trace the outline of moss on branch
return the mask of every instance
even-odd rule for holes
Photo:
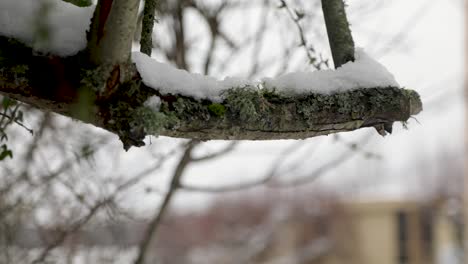
[[[300,97],[290,97],[270,92],[243,88],[230,90],[225,96],[223,104],[217,104],[217,109],[223,109],[223,113],[209,110],[213,103],[205,107],[208,102],[199,102],[190,98],[180,97],[172,103],[164,102],[168,105],[162,108],[160,112],[174,121],[164,128],[158,127],[159,134],[170,136],[195,138],[203,140],[214,139],[245,139],[254,140],[283,139],[297,139],[358,129],[362,127],[369,127],[401,121],[406,121],[410,116],[418,113],[422,109],[421,102],[417,93],[413,91],[404,89],[388,87],[384,88],[360,89],[352,91],[330,95],[316,94],[305,95]],[[152,127],[147,130],[156,131]]]
[[[64,59],[51,56],[37,56],[29,49],[16,42],[0,37],[0,93],[46,111],[53,111],[103,128],[118,135],[126,148],[143,145],[143,138],[147,135],[158,135],[205,140],[214,139],[240,140],[299,139],[369,127],[384,128],[388,131],[393,122],[404,122],[422,110],[421,100],[415,91],[393,87],[361,89],[329,95],[313,94],[298,96],[289,96],[273,91],[248,87],[231,89],[223,95],[224,101],[220,103],[215,103],[205,100],[199,100],[179,95],[162,95],[157,91],[144,85],[134,64],[118,64],[118,74],[114,79],[112,74],[103,79],[92,72],[99,72],[99,68],[92,69],[80,63],[80,56]],[[159,111],[155,111],[145,106],[144,102],[150,97],[155,95],[161,97],[161,106]],[[79,95],[84,91],[91,96],[89,102],[81,111],[75,111]],[[15,54],[19,50],[20,57]],[[100,89],[103,84],[106,88]]]

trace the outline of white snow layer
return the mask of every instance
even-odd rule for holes
[[[228,77],[221,81],[211,77],[199,74],[188,73],[187,71],[178,69],[171,65],[159,62],[140,52],[134,52],[132,55],[132,59],[136,66],[143,80],[144,84],[157,90],[162,94],[179,94],[189,96],[198,99],[208,99],[212,101],[222,101],[221,93],[225,91],[231,88],[248,86],[251,82],[238,78]]]
[[[357,48],[355,52],[355,61],[346,63],[336,70],[325,70],[309,72],[296,72],[290,73],[274,78],[265,78],[260,82],[253,82],[238,78],[227,78],[220,80],[211,77],[198,74],[191,74],[184,70],[178,69],[168,64],[160,63],[144,54],[139,52],[134,52],[131,57],[136,64],[145,85],[156,89],[163,94],[179,94],[193,97],[197,99],[208,99],[212,101],[221,101],[223,92],[229,89],[243,87],[253,88],[257,86],[262,89],[274,90],[284,94],[295,95],[315,93],[329,94],[347,91],[362,88],[385,87],[400,87],[393,76],[385,67],[365,53],[362,48]]]
[[[179,94],[199,99],[206,99],[220,102],[223,98],[223,92],[229,89],[242,87],[266,89],[272,90],[289,95],[316,93],[329,94],[361,88],[382,87],[399,87],[392,74],[388,72],[386,68],[358,48],[355,53],[356,62],[350,62],[335,70],[326,70],[310,72],[293,72],[274,78],[265,78],[261,81],[253,82],[244,79],[228,77],[221,81],[211,77],[180,70],[168,64],[160,63],[144,54],[137,52],[133,53],[132,57],[146,85],[156,89],[163,94]],[[60,0],[0,0],[0,35],[16,38],[40,52],[55,54],[61,56],[68,56],[73,55],[86,47],[86,34],[95,6],[81,8]]]
[[[364,52],[362,48],[355,49],[355,61],[346,63],[336,70],[325,70],[310,72],[295,72],[286,74],[277,78],[267,78],[263,79],[265,87],[271,89],[275,89],[279,92],[298,94],[308,93],[312,92],[317,93],[328,94],[352,90],[360,88],[385,87],[400,87],[393,75],[381,64]]]
[[[154,95],[150,97],[144,102],[144,106],[145,106],[153,110],[154,111],[159,111],[161,106],[161,101],[160,97]]]
[[[89,27],[95,6],[86,7],[82,8],[60,0],[0,0],[0,35],[9,37],[13,37],[23,42],[37,51],[45,53],[50,53],[61,56],[68,56],[73,55],[86,47],[86,31]]]

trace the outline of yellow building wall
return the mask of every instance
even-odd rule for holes
[[[357,253],[358,262],[362,263],[396,264],[397,257],[396,236],[397,232],[395,222],[395,218],[391,216],[387,211],[380,211],[374,212],[360,212],[354,222],[356,230],[357,240]]]
[[[423,258],[420,223],[419,215],[420,209],[416,203],[406,202],[373,202],[371,203],[359,203],[349,204],[348,207],[352,215],[356,237],[356,259],[358,264],[372,264],[376,263],[383,264],[399,264],[398,232],[397,213],[401,210],[407,214],[407,235],[408,237],[407,246],[409,261],[407,264],[431,264],[428,260]]]

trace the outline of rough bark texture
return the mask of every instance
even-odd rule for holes
[[[127,62],[130,57],[131,47],[136,26],[138,11],[140,0],[101,0],[96,7],[88,36],[88,45],[89,59],[93,64],[98,65],[109,64],[113,65]]]
[[[358,129],[364,127],[375,127],[380,134],[390,133],[393,122],[406,120],[423,109],[417,92],[393,87],[364,89],[329,95],[311,94],[294,97],[252,87],[234,88],[225,94],[223,103],[200,101],[180,95],[162,95],[157,91],[144,85],[135,66],[129,62],[132,40],[135,30],[139,0],[100,0],[95,11],[88,36],[88,45],[86,50],[73,57],[42,56],[15,40],[0,36],[0,93],[41,109],[69,116],[105,129],[118,135],[126,148],[144,145],[143,138],[147,135],[160,135],[207,140],[211,139],[252,140],[283,139],[298,139]],[[335,64],[339,65],[353,59],[354,48],[342,0],[328,0],[322,2]],[[144,106],[144,102],[152,95],[160,96],[162,103],[159,112]],[[183,26],[179,34],[177,43],[184,43]],[[183,68],[185,61],[177,61],[178,65]],[[144,31],[151,35],[151,25]],[[182,27],[182,20],[177,20]],[[145,16],[151,20],[153,16]],[[151,0],[146,3],[156,3]],[[147,6],[149,10],[155,7]]]
[[[145,4],[143,12],[142,30],[141,34],[140,47],[141,45],[140,51],[150,56],[152,52],[153,45],[152,44],[152,36],[155,19],[155,15],[158,3],[158,0],[145,0]]]
[[[212,139],[241,139],[256,140],[279,139],[298,139],[358,129],[364,127],[375,127],[380,131],[389,129],[394,121],[405,121],[423,109],[417,92],[398,88],[381,88],[363,89],[330,95],[311,94],[298,97],[285,96],[274,92],[247,88],[234,89],[225,94],[225,99],[221,104],[208,101],[198,101],[188,97],[173,95],[161,95],[154,89],[144,86],[135,66],[131,64],[121,64],[120,71],[126,71],[126,79],[114,78],[110,75],[105,77],[105,92],[94,87],[102,82],[101,67],[84,70],[80,64],[80,56],[65,59],[51,56],[38,56],[30,49],[11,39],[0,37],[0,93],[37,107],[44,110],[48,110],[72,117],[105,129],[119,135],[126,148],[143,145],[142,139],[147,135],[162,135],[205,140]],[[147,98],[156,94],[162,98],[161,110],[157,113],[143,105]]]
[[[335,67],[337,68],[349,61],[354,61],[354,49],[355,51],[354,42],[351,33],[345,10],[345,5],[343,0],[322,0],[322,8],[325,20],[329,42]]]

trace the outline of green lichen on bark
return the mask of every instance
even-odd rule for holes
[[[164,101],[160,111],[152,114],[144,112],[141,119],[144,124],[144,131],[161,135],[202,139],[260,139],[303,138],[357,129],[366,126],[370,127],[390,124],[395,121],[407,120],[411,115],[416,114],[421,110],[419,97],[416,92],[393,87],[362,89],[329,95],[319,94],[311,94],[299,96],[288,96],[271,91],[247,88],[231,89],[224,94],[224,101],[216,104],[206,101],[199,101],[181,96],[176,96]],[[213,112],[214,105],[216,109],[223,109],[223,115]],[[134,113],[140,114],[140,110]]]
[[[164,130],[176,129],[180,123],[180,119],[173,113],[169,112],[159,112],[144,106],[136,109],[132,112],[131,125],[132,128],[138,130],[142,129],[145,133],[145,134],[157,136]]]
[[[226,115],[239,123],[254,123],[262,120],[261,111],[262,113],[264,104],[267,102],[262,95],[261,91],[257,89],[252,89],[248,87],[240,88],[228,91],[225,96]]]
[[[208,110],[213,114],[219,117],[225,116],[224,115],[226,111],[226,108],[221,104],[217,103],[213,103],[213,104],[208,105]]]
[[[96,67],[82,68],[80,72],[80,83],[82,87],[86,87],[91,90],[93,90],[97,93],[105,92],[106,88],[107,80],[110,78],[112,70],[114,66],[106,64],[107,65],[101,65]]]
[[[135,65],[124,63],[113,66],[111,70],[104,69],[104,74],[99,69],[102,65],[96,67],[81,61],[86,55],[67,58],[35,55],[30,48],[7,38],[0,37],[0,93],[42,109],[52,111],[87,122],[117,134],[127,149],[132,146],[141,146],[146,135],[158,135],[205,140],[216,139],[242,140],[298,139],[358,129],[365,127],[375,127],[386,132],[393,122],[404,122],[422,110],[422,104],[418,94],[414,91],[392,87],[361,89],[328,95],[318,94],[307,94],[295,96],[280,93],[274,90],[252,87],[234,88],[223,93],[223,102],[213,102],[206,100],[197,100],[186,96],[176,95],[163,95],[158,91],[144,85]],[[88,103],[86,112],[89,118],[73,110],[82,89],[91,94],[93,103]],[[161,97],[161,106],[159,111],[154,111],[143,104],[151,96]]]
[[[29,65],[27,64],[29,56],[28,55],[32,53],[32,50],[25,45],[15,40],[10,38],[0,37],[0,73],[2,78],[10,80],[18,84],[19,83],[28,82]],[[11,58],[12,54],[15,54],[15,58],[13,61]]]
[[[102,126],[118,135],[123,143],[125,148],[127,149],[131,146],[139,146],[144,145],[142,140],[146,134],[143,124],[140,124],[142,120],[135,120],[135,118],[139,116],[135,114],[142,108],[145,101],[150,95],[148,90],[141,89],[141,80],[137,79],[131,79],[120,84],[118,88],[113,93],[108,96],[105,96],[96,100],[96,105],[99,109],[97,114]],[[140,115],[145,116],[146,112],[141,111]]]

